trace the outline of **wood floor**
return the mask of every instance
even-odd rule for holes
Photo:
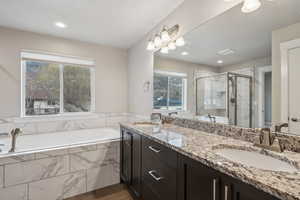
[[[117,185],[117,186],[110,187],[92,192],[74,197],[66,199],[67,200],[133,200],[133,199],[127,190],[125,186],[121,185]]]

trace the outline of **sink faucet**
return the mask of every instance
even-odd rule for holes
[[[216,123],[216,117],[211,115],[212,114],[208,114],[208,116],[211,122]]]
[[[11,150],[10,148],[9,152],[15,152],[16,143],[16,139],[18,135],[22,132],[20,128],[15,128],[17,129],[13,129],[11,132],[12,141],[11,144]]]
[[[174,115],[178,115],[178,112],[169,112],[168,115],[171,116],[174,114]]]
[[[270,128],[262,128],[255,130],[261,134],[256,138],[254,142],[254,146],[257,146],[266,149],[278,152],[282,152],[283,150],[281,145],[279,141],[272,132]]]
[[[285,127],[288,127],[289,124],[287,123],[283,123],[275,125],[275,132],[281,132],[281,129]]]

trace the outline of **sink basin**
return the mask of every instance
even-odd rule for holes
[[[275,158],[271,156],[265,155],[255,151],[249,151],[245,150],[235,149],[223,148],[225,149],[218,149],[215,151],[218,155],[234,162],[236,162],[246,166],[252,167],[264,170],[276,171],[293,173],[299,171],[296,167],[285,161]]]

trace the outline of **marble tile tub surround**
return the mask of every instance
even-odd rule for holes
[[[6,133],[10,132],[14,128],[22,128],[22,134],[40,134],[44,133],[65,131],[83,129],[110,127],[119,128],[119,122],[125,122],[136,121],[149,119],[149,117],[138,115],[131,113],[92,113],[94,114],[89,114],[69,116],[60,116],[56,117],[52,116],[40,117],[11,118],[0,119],[0,133]]]
[[[139,126],[132,123],[123,123],[120,125],[131,130],[136,131],[142,135],[171,148],[180,153],[198,161],[221,172],[238,179],[268,193],[273,195],[283,200],[300,200],[300,154],[295,152],[287,151],[279,153],[261,149],[253,146],[252,142],[243,141],[232,138],[193,129],[178,126],[171,124],[164,124],[160,132],[153,132],[152,127],[146,126]],[[296,167],[298,171],[293,173],[263,170],[233,162],[218,155],[215,151],[216,149],[221,147],[222,145],[227,147],[247,149],[253,149],[257,151],[271,155],[276,158],[280,158]]]
[[[184,127],[194,129],[208,133],[210,133],[222,136],[230,137],[239,140],[250,142],[254,142],[255,137],[259,134],[256,129],[250,128],[245,128],[234,126],[217,123],[212,123],[204,121],[194,119],[190,119],[180,118],[172,116],[173,117],[163,115],[163,118],[172,124],[182,127]],[[286,150],[300,153],[300,136],[281,134],[276,132],[276,136],[281,144],[284,150]]]
[[[61,149],[29,154],[28,155],[5,158],[0,158],[0,200],[60,200],[105,187],[119,183],[119,139],[112,141],[107,141],[90,145],[74,147],[70,147]]]

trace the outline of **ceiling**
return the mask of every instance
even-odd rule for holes
[[[272,1],[262,0],[262,7],[253,13],[247,14],[241,12],[241,4],[227,11],[221,15],[200,26],[193,31],[185,35],[186,45],[178,48],[174,51],[169,51],[169,54],[156,53],[160,56],[171,58],[212,66],[227,66],[249,61],[258,58],[271,56],[271,37],[272,31],[295,23],[300,22],[300,0],[276,0]],[[229,55],[221,56],[216,53],[225,49],[231,49],[236,53]],[[189,52],[189,55],[183,56],[180,54],[184,51]],[[218,64],[217,60],[223,60],[224,64]]]
[[[124,48],[128,48],[144,36],[162,20],[185,0],[93,0],[0,0],[0,26],[9,27],[29,31],[67,38],[89,42]],[[65,29],[61,29],[52,25],[58,21],[65,23],[68,27]]]

